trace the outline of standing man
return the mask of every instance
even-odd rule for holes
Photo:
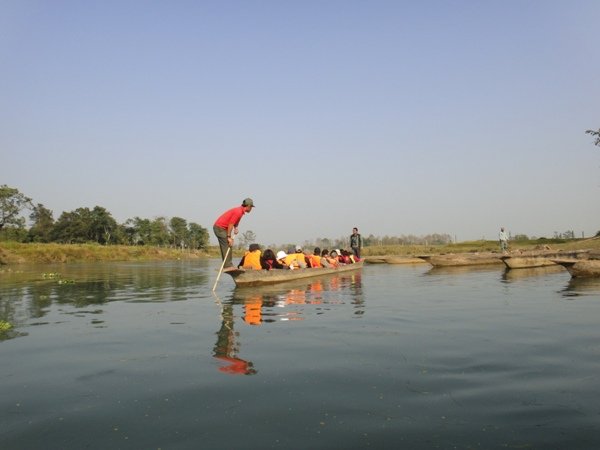
[[[359,259],[360,259],[360,253],[362,246],[362,240],[361,236],[358,232],[358,228],[354,227],[353,230],[352,234],[350,237],[350,246],[352,250],[354,255]]]
[[[238,225],[243,215],[250,212],[254,206],[252,198],[245,198],[240,206],[232,208],[222,214],[214,223],[213,230],[218,240],[222,257],[225,262],[224,265],[224,271],[229,271],[235,269],[232,262],[232,255],[230,249],[233,245],[233,241],[232,232],[237,235],[238,233]]]
[[[508,248],[508,236],[503,227],[502,226],[499,233],[499,237],[500,249],[505,254]]]

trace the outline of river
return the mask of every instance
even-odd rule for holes
[[[265,288],[236,289],[227,274],[222,277],[214,295],[211,290],[220,264],[215,260],[147,263],[97,263],[44,266],[22,265],[0,273],[0,319],[14,326],[0,335],[0,449],[364,449],[591,449],[600,447],[600,325],[600,280],[572,280],[562,268],[504,272],[504,268],[437,270],[425,265],[369,265],[357,272]]]

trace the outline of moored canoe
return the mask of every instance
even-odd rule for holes
[[[554,262],[561,265],[566,268],[572,277],[600,277],[600,260],[596,259],[555,259]]]
[[[503,255],[499,253],[459,253],[457,254],[431,255],[422,255],[418,257],[428,262],[435,267],[448,267],[457,266],[480,265],[502,264],[501,258]]]
[[[255,286],[279,283],[307,278],[318,277],[351,271],[361,269],[363,265],[361,261],[353,264],[341,265],[336,268],[312,268],[289,270],[284,269],[264,270],[237,270],[225,272],[232,277],[237,286]]]

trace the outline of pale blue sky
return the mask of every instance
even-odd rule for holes
[[[554,231],[572,230],[589,236],[600,229],[600,150],[584,130],[600,128],[600,2],[595,0],[541,1],[54,1],[0,0],[0,184],[9,184],[54,211],[54,215],[80,207],[105,206],[120,223],[131,217],[180,216],[210,228],[218,215],[250,195],[259,206],[241,222],[241,231],[254,230],[260,243],[302,242],[320,237],[335,238],[349,234],[354,225],[365,235],[389,235],[447,233],[460,240],[495,238],[501,225],[513,233],[552,237]]]

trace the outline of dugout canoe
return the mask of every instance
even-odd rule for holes
[[[236,285],[241,287],[266,285],[322,276],[347,272],[357,270],[363,268],[363,260],[359,262],[340,266],[336,268],[312,268],[288,270],[287,269],[259,270],[242,270],[242,269],[226,272],[224,272],[231,276]]]
[[[530,268],[552,266],[556,265],[553,259],[573,259],[583,257],[588,254],[588,250],[580,250],[578,251],[562,251],[554,252],[542,251],[534,252],[536,251],[512,254],[502,256],[501,259],[509,269],[515,269]]]
[[[438,255],[420,255],[417,257],[426,261],[435,267],[451,267],[460,266],[483,265],[501,264],[503,263],[501,259],[502,254],[498,253],[493,253],[462,253]]]
[[[600,277],[600,259],[555,259],[554,262],[565,267],[572,277],[577,278]]]

